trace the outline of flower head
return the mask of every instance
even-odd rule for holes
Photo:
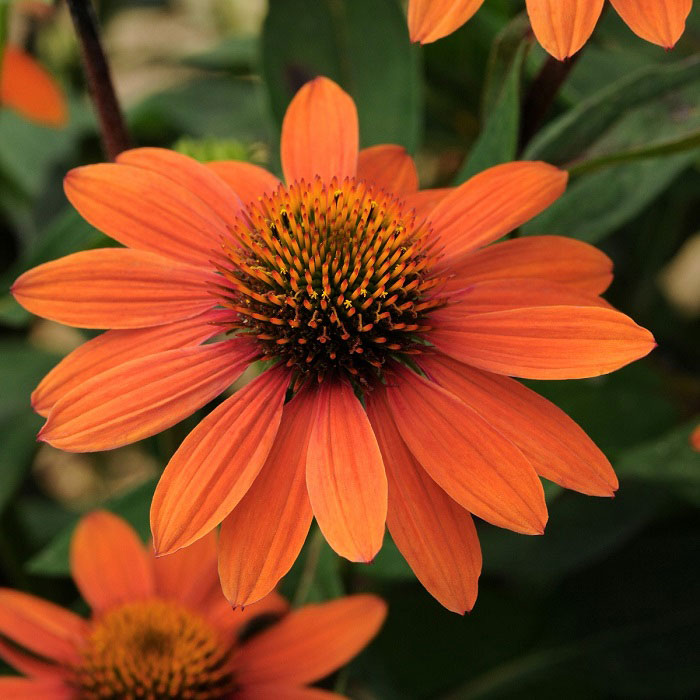
[[[355,656],[376,634],[385,616],[385,603],[371,595],[351,596],[289,612],[286,602],[275,592],[244,610],[233,610],[221,593],[217,575],[216,538],[214,532],[191,547],[159,560],[147,552],[130,526],[109,512],[97,511],[83,518],[74,533],[71,549],[71,567],[74,580],[93,612],[89,621],[40,598],[9,589],[0,589],[0,656],[27,677],[0,677],[0,696],[8,698],[43,698],[47,700],[90,700],[150,698],[187,698],[201,700],[286,697],[304,699],[340,697],[303,686],[327,675]],[[253,625],[264,629],[252,635]]]
[[[51,76],[30,56],[15,46],[7,45],[0,60],[0,106],[6,106],[15,110],[23,116],[46,126],[60,127],[67,122],[67,108],[61,91]]]
[[[546,51],[559,60],[563,60],[575,54],[589,39],[602,12],[605,0],[527,0],[527,10],[535,36]],[[620,16],[635,34],[648,41],[669,49],[673,47],[683,33],[686,19],[692,9],[692,0],[610,0],[613,6]],[[472,17],[483,4],[484,0],[409,0],[408,19],[411,40],[422,43],[430,43],[452,33]]]
[[[80,168],[66,176],[67,196],[86,219],[129,248],[80,252],[25,272],[12,291],[28,310],[67,324],[111,329],[66,357],[39,385],[32,397],[35,410],[48,417],[39,438],[73,452],[108,449],[149,436],[178,422],[219,395],[255,360],[264,360],[265,371],[214,409],[186,438],[165,469],[152,503],[151,522],[156,550],[165,555],[195,542],[222,522],[219,569],[225,595],[238,606],[263,598],[291,567],[315,518],[333,550],[353,561],[371,561],[381,546],[385,524],[421,581],[446,607],[463,612],[474,604],[481,554],[470,512],[496,525],[524,533],[541,533],[548,517],[539,475],[588,494],[611,495],[618,483],[606,458],[566,415],[512,378],[556,379],[590,377],[610,372],[650,352],[653,336],[599,298],[612,279],[610,259],[589,245],[567,238],[546,235],[493,243],[547,207],[565,190],[567,173],[541,162],[516,162],[489,169],[457,188],[419,191],[414,161],[398,146],[377,146],[358,152],[358,119],[352,99],[331,81],[320,77],[303,87],[290,104],[282,129],[282,161],[286,185],[256,166],[231,161],[204,166],[168,150],[140,149],[123,153],[118,163]]]

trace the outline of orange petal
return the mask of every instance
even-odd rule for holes
[[[221,597],[217,568],[217,530],[212,531],[187,547],[185,547],[170,555],[154,558],[153,565],[155,576],[155,587],[158,596],[181,602],[192,608],[205,609],[208,602],[217,596]]]
[[[450,391],[475,410],[491,425],[516,445],[530,461],[538,474],[565,487],[594,496],[612,496],[619,484],[608,460],[581,428],[562,411],[553,404],[513,379],[477,370],[440,355],[426,355],[420,359],[420,365],[431,378]]]
[[[252,202],[257,203],[259,197],[265,194],[271,194],[282,184],[278,178],[261,167],[250,163],[237,161],[215,161],[205,164],[215,173],[236,193],[245,206]]]
[[[421,190],[410,194],[404,197],[404,203],[406,212],[412,209],[415,211],[416,222],[420,222],[428,218],[437,205],[449,194],[456,188],[449,187],[447,188],[441,188]]]
[[[462,258],[449,272],[456,276],[448,283],[450,288],[461,287],[474,282],[493,279],[528,278],[543,279],[570,285],[592,294],[600,294],[606,290],[612,280],[612,261],[603,252],[584,242],[561,236],[532,236],[507,240],[472,252]]]
[[[242,646],[236,658],[236,678],[244,687],[256,684],[283,684],[298,685],[311,682],[324,677],[346,663],[360,652],[377,633],[386,615],[386,604],[374,595],[353,595],[317,605],[309,605],[291,613],[280,622],[256,636]]]
[[[223,595],[217,579],[217,590],[215,595],[210,599],[208,607],[199,612],[217,629],[225,640],[229,640],[232,644],[237,642],[242,632],[245,634],[246,628],[258,618],[278,618],[289,611],[289,603],[280,595],[274,591],[262,599],[243,608],[233,608]]]
[[[24,650],[8,641],[3,637],[0,636],[0,658],[15,669],[24,675],[36,678],[54,678],[62,672],[62,667],[58,666],[54,663],[46,661]],[[0,692],[0,698],[4,696]]]
[[[250,487],[263,465],[272,446],[280,422],[285,394],[289,379],[287,371],[276,368],[267,371],[225,401],[200,422],[182,443],[166,467],[154,494],[151,510],[151,525],[156,551],[160,554],[168,554],[192,543],[218,525],[239,502]]]
[[[219,546],[219,571],[224,594],[234,607],[247,606],[269,593],[289,570],[296,559],[303,545],[312,520],[312,513],[306,486],[306,456],[312,424],[313,393],[302,389],[284,408],[279,430],[267,460],[248,492],[223,522]]]
[[[269,700],[273,698],[276,700],[343,700],[346,696],[339,695],[335,693],[317,688],[282,686],[274,684],[257,684],[252,686],[241,688],[236,691],[236,700]]]
[[[142,251],[109,248],[79,252],[35,267],[18,278],[11,290],[16,300],[27,310],[45,318],[69,325],[88,328],[140,328],[165,324],[200,314],[214,305],[215,300],[208,288],[209,278],[198,268],[173,262],[158,255]]]
[[[95,612],[102,612],[120,604],[152,597],[156,591],[151,559],[137,534],[125,520],[107,511],[94,511],[80,520],[72,537],[70,551],[71,574],[83,597]]]
[[[64,179],[64,189],[67,197],[83,218],[95,227],[126,246],[158,254],[176,261],[211,268],[210,262],[220,248],[221,240],[228,236],[227,220],[222,219],[206,201],[212,198],[221,199],[218,209],[223,208],[229,203],[234,212],[240,210],[240,204],[231,191],[205,167],[183,156],[189,167],[183,168],[177,182],[159,172],[129,165],[110,163],[85,166],[71,170]],[[213,188],[211,181],[219,187],[218,191]],[[153,167],[163,167],[160,162]]]
[[[0,65],[0,104],[11,107],[24,116],[46,125],[57,127],[64,125],[68,117],[66,104],[61,91],[54,79],[33,58],[14,46],[6,46]]]
[[[75,664],[80,662],[81,658],[78,651],[88,632],[88,625],[85,620],[71,612],[42,599],[18,591],[7,589],[0,589],[0,635],[6,637],[16,644],[42,657],[64,664]]]
[[[526,534],[542,534],[548,517],[541,483],[529,462],[514,445],[485,421],[477,412],[446,390],[407,369],[398,367],[385,390],[393,418],[406,445],[432,478],[458,503],[471,512],[495,525]]]
[[[75,689],[60,679],[31,679],[16,677],[2,677],[0,681],[0,697],[16,700],[75,700]]]
[[[161,148],[145,147],[125,151],[118,155],[116,161],[120,164],[133,166],[157,173],[171,180],[200,199],[227,225],[234,225],[243,206],[239,197],[206,166],[191,158],[175,151]]]
[[[586,42],[591,35],[602,11],[604,0],[527,0],[527,9],[532,27],[536,37],[546,51],[559,60],[563,60],[575,54]]]
[[[599,297],[582,291],[572,286],[544,280],[511,278],[509,279],[486,280],[464,285],[453,297],[454,304],[460,306],[455,312],[451,306],[439,310],[431,315],[431,321],[436,327],[440,327],[442,319],[453,317],[457,320],[467,313],[481,313],[507,309],[527,307],[561,305],[594,306],[606,308],[612,308],[606,301]]]
[[[683,34],[686,20],[692,8],[692,0],[611,0],[615,9],[632,31],[643,39],[659,45],[668,49],[672,48]]]
[[[307,486],[313,512],[320,528],[331,547],[339,554],[352,561],[370,562],[382,546],[387,510],[387,482],[381,454],[365,411],[348,382],[327,379],[316,389],[315,410],[307,458]]]
[[[353,99],[335,83],[327,78],[318,77],[303,86],[291,101],[283,121],[281,137],[281,156],[283,171],[288,184],[303,179],[308,183],[317,176],[327,183],[335,176],[340,180],[346,177],[354,177],[357,169],[359,142],[359,129],[357,113]]]
[[[56,403],[39,435],[40,439],[60,449],[76,452],[98,451],[126,445],[157,433],[186,418],[220,394],[241,374],[256,356],[257,349],[247,340],[234,339],[205,346],[171,350],[127,362],[88,380],[64,396]]]
[[[61,397],[91,378],[134,359],[172,349],[196,345],[217,334],[221,329],[213,323],[218,319],[217,312],[207,312],[198,316],[169,324],[149,328],[107,331],[83,344],[68,355],[45,376],[32,394],[31,399],[34,410],[45,418],[53,406]]]
[[[472,609],[476,599],[482,560],[478,537],[470,514],[449,497],[429,476],[413,456],[403,441],[393,420],[383,392],[373,392],[368,395],[367,410],[383,456],[389,485],[387,524],[394,541],[425,588],[445,607],[460,614]]]
[[[495,166],[478,174],[456,188],[435,207],[429,218],[433,228],[439,235],[445,247],[444,266],[454,265],[466,253],[492,242],[518,227],[544,210],[564,192],[568,177],[566,172],[542,162],[520,161]]]
[[[690,444],[693,449],[700,452],[700,425],[698,425],[692,432],[689,439]]]
[[[408,11],[408,22],[411,41],[424,44],[433,42],[452,33],[470,19],[482,5],[484,0],[409,0]]]
[[[430,341],[446,354],[467,364],[500,374],[535,379],[571,379],[597,376],[608,373],[648,354],[656,346],[652,335],[625,315],[612,309],[575,306],[543,306],[507,310],[481,314],[465,314],[458,320],[452,315],[450,322],[430,332]]]
[[[417,170],[413,159],[402,146],[395,145],[379,145],[364,149],[359,152],[357,171],[357,177],[382,188],[391,193],[398,194],[408,194],[415,193],[419,186]]]

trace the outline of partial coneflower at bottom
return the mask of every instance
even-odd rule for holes
[[[71,542],[71,571],[76,584],[93,611],[89,620],[40,598],[10,589],[0,589],[0,656],[26,677],[0,677],[0,698],[55,700],[126,700],[134,698],[157,700],[169,698],[259,700],[277,698],[284,700],[339,698],[335,693],[304,686],[328,675],[354,657],[376,634],[386,614],[385,604],[373,595],[355,595],[290,611],[285,600],[275,592],[243,610],[233,610],[221,592],[217,572],[216,537],[214,533],[172,556],[156,559],[147,551],[132,528],[121,518],[99,510],[85,517],[78,525]]]

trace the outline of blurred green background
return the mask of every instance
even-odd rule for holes
[[[667,53],[636,38],[611,10],[606,13],[535,134],[523,139],[522,108],[533,98],[532,85],[547,57],[528,33],[520,0],[488,0],[473,20],[453,35],[423,49],[409,44],[403,9],[399,0],[104,0],[98,4],[107,50],[135,144],[174,147],[199,159],[244,158],[278,171],[279,125],[286,106],[299,85],[319,73],[337,80],[358,102],[362,145],[400,143],[416,156],[423,188],[453,184],[488,166],[520,157],[549,160],[572,171],[567,194],[520,232],[569,235],[598,245],[614,259],[616,277],[607,299],[654,333],[660,346],[650,357],[610,376],[582,381],[529,383],[575,418],[609,456],[622,482],[616,499],[583,497],[546,484],[551,516],[545,537],[529,538],[482,525],[484,569],[476,609],[464,618],[448,613],[421,588],[387,536],[382,552],[370,567],[342,562],[323,544],[313,585],[300,584],[299,572],[313,552],[305,551],[282,586],[287,594],[313,601],[365,589],[383,594],[390,606],[389,619],[377,640],[348,668],[325,683],[356,698],[690,698],[699,692],[700,456],[689,448],[687,436],[700,419],[700,19],[697,7],[676,50]],[[111,244],[75,214],[62,195],[61,178],[72,166],[104,160],[70,22],[62,2],[37,15],[12,13],[11,36],[35,53],[62,83],[70,99],[71,124],[59,132],[31,124],[8,110],[0,110],[0,249],[2,253],[0,320],[0,584],[40,594],[65,605],[80,605],[68,574],[67,545],[78,514],[101,503],[126,517],[147,537],[147,511],[157,475],[198,416],[135,446],[97,455],[68,455],[34,442],[41,420],[30,411],[29,394],[43,374],[89,334],[30,317],[5,292],[16,276],[32,265],[78,250]]]

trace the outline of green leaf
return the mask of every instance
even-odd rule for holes
[[[290,99],[304,83],[321,74],[336,81],[353,96],[356,102],[360,121],[361,143],[365,146],[382,143],[399,143],[412,152],[418,144],[421,122],[421,85],[418,62],[419,49],[410,45],[405,17],[396,0],[271,0],[262,35],[262,71],[269,94],[273,113],[280,124]]]
[[[24,410],[12,416],[3,418],[0,422],[0,472],[2,476],[0,480],[0,512],[2,512],[16,492],[24,477],[37,447],[36,436],[41,425],[43,419],[30,410]]]
[[[512,61],[498,100],[489,115],[479,136],[473,146],[467,159],[455,178],[455,184],[460,184],[473,175],[492,166],[516,160],[520,123],[520,84],[524,59],[530,42],[522,41],[519,46]]]
[[[664,487],[695,504],[700,506],[700,453],[691,448],[689,440],[691,432],[700,422],[700,417],[667,433],[661,437],[625,451],[616,462],[616,470],[621,479],[633,479]]]
[[[252,36],[235,36],[226,39],[211,50],[206,52],[188,56],[183,59],[183,63],[204,70],[216,70],[225,71],[235,74],[250,73],[257,57],[258,45],[257,38]]]
[[[145,542],[149,536],[149,509],[157,480],[150,480],[135,489],[107,501],[101,507],[122,517],[134,527]],[[74,529],[80,517],[75,515],[74,521],[58,533],[49,544],[36,554],[25,566],[30,573],[46,576],[65,576],[70,574],[69,559],[70,540]]]
[[[700,58],[696,57],[676,64],[665,66],[654,65],[642,69],[632,75],[610,85],[583,101],[543,129],[532,141],[524,153],[525,159],[541,159],[554,164],[563,164],[580,158],[582,154],[604,139],[610,139],[610,132],[617,134],[617,138],[636,139],[643,138],[651,132],[653,136],[663,135],[666,128],[671,128],[674,122],[669,120],[663,129],[659,129],[658,112],[675,114],[677,119],[695,121],[700,111],[697,101],[692,98],[700,81]],[[650,107],[655,116],[647,116],[647,129],[638,129],[631,133],[624,123],[637,109]],[[675,93],[681,95],[680,104],[670,98]],[[609,142],[605,150],[609,153],[617,150]],[[686,101],[690,101],[690,114],[684,114]]]

